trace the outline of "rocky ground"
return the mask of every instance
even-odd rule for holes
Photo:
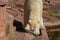
[[[59,6],[60,8],[59,2],[60,4],[59,0],[57,1],[53,1],[55,0],[51,1],[50,0],[50,4],[49,1],[44,1],[44,9],[43,14],[44,22],[57,22],[55,21],[59,22],[60,20],[60,10]],[[17,17],[20,15],[21,16],[25,15],[24,14],[24,4],[25,0],[14,0],[10,1],[10,0],[9,1],[7,9],[7,12],[11,14],[18,20],[22,19]]]
[[[44,2],[44,7],[43,11],[44,9],[43,13],[44,25],[46,26],[48,35],[50,39],[51,40],[60,40],[59,36],[60,37],[59,35],[60,35],[59,33],[60,31],[59,27],[60,29],[60,1],[59,3],[60,0],[55,1],[57,0],[51,0],[53,1],[49,0],[47,1],[43,0]],[[8,13],[14,16],[15,19],[20,22],[23,22],[24,18],[23,14],[24,16],[24,4],[25,0],[9,0],[8,4],[7,5],[7,13]],[[20,34],[18,31],[16,34]],[[16,36],[19,38],[21,36]],[[24,32],[23,34],[25,35]],[[29,36],[28,33],[27,35]],[[22,37],[24,38],[23,35]],[[38,37],[37,39],[39,39]],[[17,40],[19,40],[18,38]],[[22,36],[22,33],[21,34]],[[53,36],[53,34],[54,34],[54,35]],[[57,34],[58,34],[58,35],[57,36]],[[28,40],[29,40],[29,39],[28,38]]]

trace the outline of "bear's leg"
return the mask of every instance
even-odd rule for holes
[[[38,35],[40,34],[40,23],[39,26],[38,24],[33,32],[33,34]]]
[[[30,32],[30,25],[28,23],[25,28],[26,31]]]
[[[41,17],[41,20],[40,29],[46,29],[43,23],[43,17]]]
[[[32,29],[35,31],[31,32],[36,35],[39,35],[40,33],[40,24],[41,26],[40,21],[36,21],[35,23],[36,23],[34,27],[36,28]]]

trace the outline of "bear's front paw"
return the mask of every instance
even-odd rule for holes
[[[30,25],[28,23],[25,28],[26,31],[29,32],[30,32]]]
[[[37,36],[40,35],[40,31],[39,30],[35,30],[34,32],[33,30],[33,34]]]

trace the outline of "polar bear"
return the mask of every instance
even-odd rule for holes
[[[40,33],[39,29],[45,29],[44,25],[43,24],[42,11],[43,13],[43,4],[42,0],[25,0],[25,7],[24,5],[25,8],[24,9],[25,13],[29,14],[29,18],[28,15],[24,14],[27,16],[26,19],[28,16],[28,21],[27,19],[28,23],[26,25],[25,29],[30,32],[36,35],[39,35]]]

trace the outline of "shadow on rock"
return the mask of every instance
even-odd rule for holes
[[[16,31],[19,32],[25,32],[26,30],[24,28],[23,24],[20,22],[16,20],[13,21],[13,27],[14,25],[16,27]]]

